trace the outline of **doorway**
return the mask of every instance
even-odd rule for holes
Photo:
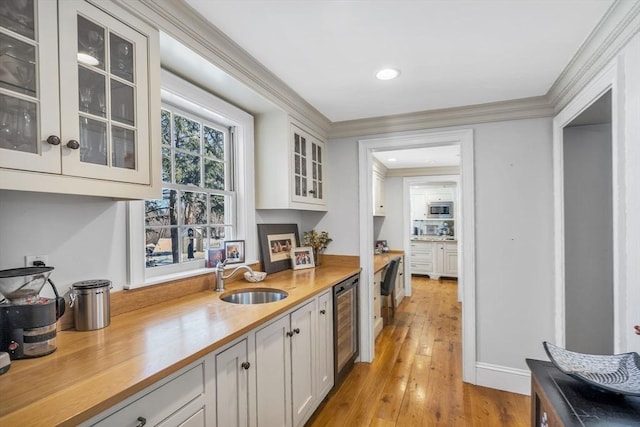
[[[363,283],[373,283],[373,202],[372,155],[373,151],[404,149],[457,144],[460,148],[460,207],[464,218],[459,228],[459,249],[463,255],[462,265],[459,274],[459,283],[463,283],[464,300],[462,316],[462,363],[463,381],[476,384],[475,291],[474,190],[473,131],[468,129],[454,131],[438,132],[359,140],[358,148],[359,168],[359,209],[360,225],[359,252]],[[374,356],[373,311],[372,286],[363,286],[360,298],[361,361],[370,362]],[[404,253],[408,253],[407,246]]]
[[[618,119],[620,100],[617,64],[613,62],[553,119],[554,154],[555,290],[555,343],[577,352],[600,354],[611,354],[626,351],[623,329],[627,320],[625,268],[624,259],[626,236],[623,230],[625,222],[624,153],[624,133]]]

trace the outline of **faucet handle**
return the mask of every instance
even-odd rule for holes
[[[216,269],[224,268],[225,267],[228,260],[226,258],[225,260],[221,262],[219,260],[216,265]]]

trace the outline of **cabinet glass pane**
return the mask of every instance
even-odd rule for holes
[[[36,97],[36,51],[34,46],[20,41],[4,34],[0,33],[0,87],[25,95]]]
[[[307,179],[305,178],[301,178],[301,196],[306,196],[307,194]]]
[[[112,126],[112,166],[121,168],[132,169],[136,169],[135,140],[135,132],[131,130],[126,129],[115,126]]]
[[[296,153],[300,153],[300,138],[298,134],[294,134],[294,152]]]
[[[301,170],[300,164],[301,160],[299,155],[295,154],[294,157],[294,168],[295,174],[300,174],[300,170]]]
[[[316,146],[317,150],[317,161],[320,163],[322,163],[322,147],[318,145]]]
[[[34,103],[14,98],[6,95],[0,94],[0,148],[32,153],[38,153],[37,123],[38,123],[37,110],[37,105]]]
[[[80,111],[86,113],[101,117],[106,117],[105,94],[105,79],[103,75],[85,68],[79,65],[78,73],[79,83],[79,105]]]
[[[300,146],[301,144],[300,150],[301,154],[306,157],[306,140],[304,137],[300,137]]]
[[[78,61],[83,64],[96,67],[105,70],[105,29],[81,16],[78,16],[78,47]]]
[[[176,151],[175,156],[175,177],[176,183],[180,184],[200,186],[201,178],[200,157],[198,156]]]
[[[134,69],[133,52],[133,44],[130,42],[112,33],[110,35],[110,48],[111,74],[119,77],[133,83],[133,73]]]
[[[4,27],[28,38],[35,39],[35,23],[34,0],[2,0],[0,3],[0,26]]]
[[[125,84],[119,82],[111,78],[111,118],[115,121],[133,126],[135,126],[134,109],[134,88]]]
[[[307,175],[307,159],[303,157],[301,159],[301,175],[304,177],[308,176]]]
[[[214,160],[205,159],[205,187],[207,188],[223,190],[225,189],[225,182],[224,163]]]
[[[300,196],[301,194],[301,179],[299,176],[295,176],[295,194],[296,196]]]
[[[104,165],[107,165],[107,151],[106,136],[107,128],[105,123],[83,117],[79,119],[80,127],[80,158],[81,162]]]

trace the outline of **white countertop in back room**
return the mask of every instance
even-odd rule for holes
[[[450,236],[411,236],[411,241],[418,241],[439,242],[443,241],[448,242],[457,242],[457,238]]]

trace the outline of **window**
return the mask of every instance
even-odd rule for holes
[[[129,283],[123,286],[128,289],[159,283],[164,281],[206,273],[204,257],[208,247],[213,247],[225,240],[245,240],[246,263],[257,262],[257,238],[255,223],[253,135],[253,116],[168,72],[163,70],[161,74],[162,98],[161,121],[162,179],[162,199],[128,203],[129,231]]]
[[[188,113],[170,104],[164,104],[161,115],[163,199],[145,201],[145,264],[147,268],[204,260],[207,249],[220,247],[223,240],[235,239],[235,193],[233,188],[232,147],[231,132],[221,124],[212,122],[203,117]]]

